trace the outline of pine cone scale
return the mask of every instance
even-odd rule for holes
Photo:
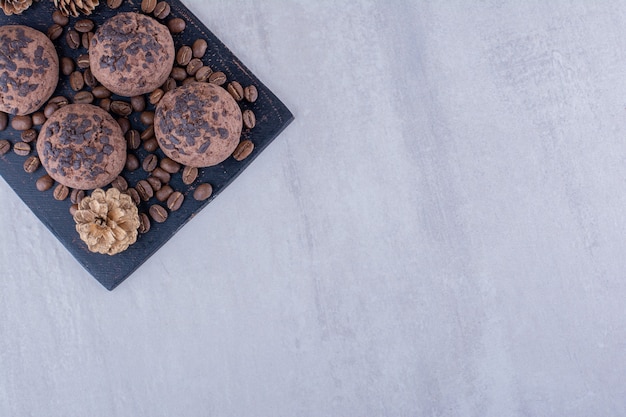
[[[25,10],[29,8],[32,4],[32,0],[0,0],[0,8],[4,11],[5,15],[9,16],[15,14],[21,14]]]
[[[136,241],[140,222],[138,211],[130,196],[121,193],[114,187],[105,192],[100,189],[94,191],[89,197],[85,197],[81,202],[77,211],[74,216],[77,231],[81,239],[87,244],[90,251],[104,254],[113,255],[125,250]]]
[[[80,15],[78,14],[90,15],[95,8],[99,5],[100,1],[98,0],[53,0],[56,8],[60,10],[64,15],[76,17]]]

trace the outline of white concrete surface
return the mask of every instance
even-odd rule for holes
[[[616,1],[418,1],[188,0],[187,5],[295,112],[296,120],[252,166],[225,192],[132,277],[111,294],[90,277],[0,180],[0,416],[369,416],[626,416],[626,4]]]

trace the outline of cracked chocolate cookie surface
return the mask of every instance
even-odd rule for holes
[[[222,88],[213,84],[200,82],[194,82],[168,92],[160,101],[155,111],[154,130],[162,151],[170,158],[182,164],[193,167],[205,167],[219,164],[231,155],[239,143],[242,127],[242,114],[238,105],[231,95]]]
[[[91,42],[89,53],[91,71],[98,81],[114,93],[123,96],[130,97],[148,93],[163,85],[171,72],[175,57],[174,43],[168,28],[150,17],[142,14],[129,12],[119,14],[109,19],[98,29]]]
[[[103,187],[107,185],[120,174],[125,165],[127,148],[126,141],[118,124],[109,113],[96,106],[85,104],[74,104],[65,106],[55,112],[46,122],[41,129],[37,143],[37,150],[43,166],[52,178],[62,184],[72,188],[87,190]]]
[[[56,88],[59,77],[59,58],[54,46],[50,40],[42,33],[29,27],[18,25],[0,26],[0,111],[15,115],[26,115],[34,112],[42,106],[51,96]]]

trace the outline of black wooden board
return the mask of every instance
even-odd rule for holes
[[[230,157],[218,166],[200,169],[199,179],[190,186],[184,185],[180,173],[173,175],[169,185],[184,194],[185,200],[180,210],[170,213],[167,222],[159,224],[153,221],[149,233],[140,235],[136,243],[123,253],[112,256],[90,253],[75,231],[75,224],[69,212],[71,200],[57,201],[52,196],[54,187],[47,192],[39,192],[35,186],[36,180],[46,172],[42,167],[33,174],[27,174],[22,168],[26,158],[16,155],[12,150],[0,158],[0,174],[32,211],[60,241],[85,269],[91,273],[105,288],[111,291],[135,271],[182,227],[232,182],[292,120],[293,116],[283,103],[265,86],[250,71],[223,43],[178,0],[169,0],[171,14],[163,22],[175,17],[181,17],[188,23],[184,32],[173,36],[177,50],[181,45],[191,45],[196,38],[205,38],[210,46],[203,61],[215,71],[223,71],[230,81],[236,80],[244,86],[254,84],[260,93],[256,103],[241,102],[241,109],[253,109],[258,123],[254,129],[244,129],[242,139],[250,139],[255,145],[253,153],[245,160],[239,162]],[[54,8],[52,0],[42,0],[18,16],[6,16],[0,11],[0,24],[24,24],[46,33],[48,27],[52,24],[51,17]],[[133,11],[140,12],[140,0],[125,1],[123,6],[116,10],[110,10],[103,0],[90,17],[98,25],[118,12]],[[61,37],[54,42],[60,55],[76,59],[80,54],[86,53],[86,49],[70,50],[65,41],[65,33],[78,19],[73,17]],[[211,198],[203,202],[196,202],[192,196],[197,185],[204,182],[211,183],[214,191]],[[122,175],[132,186],[149,175],[140,168],[133,172],[124,171]],[[69,87],[68,77],[62,76],[55,95],[60,95],[70,98],[75,94]],[[14,144],[20,140],[20,134],[10,128],[0,133],[0,139],[6,139]],[[130,119],[134,128],[141,131],[146,127],[139,122],[138,114],[133,114]],[[150,205],[159,203],[155,197],[139,206],[140,212],[147,212]],[[141,159],[148,153],[141,148],[133,152]],[[158,157],[164,157],[159,149]]]

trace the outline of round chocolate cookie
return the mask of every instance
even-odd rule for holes
[[[142,14],[129,12],[119,14],[109,19],[98,29],[93,38],[89,49],[90,67],[95,78],[107,88],[114,93],[122,96],[131,97],[151,92],[162,85],[167,79],[172,69],[175,57],[175,50],[173,40],[168,28],[152,18]]]
[[[119,125],[108,113],[99,107],[87,104],[73,104],[63,106],[52,115],[41,128],[37,143],[37,150],[42,164],[50,176],[60,183],[69,187],[84,190],[99,188],[107,185],[120,174],[125,165],[127,145]]]
[[[163,152],[172,159],[182,164],[193,167],[206,167],[216,165],[228,158],[238,145],[242,128],[242,115],[239,106],[230,94],[222,88],[210,83],[194,82],[167,92],[160,101],[155,111],[154,128],[156,137]]]
[[[51,96],[55,90],[59,79],[59,59],[55,48],[49,38],[42,33],[29,27],[18,25],[0,26],[0,111],[16,115],[26,115],[34,112],[42,106]]]

